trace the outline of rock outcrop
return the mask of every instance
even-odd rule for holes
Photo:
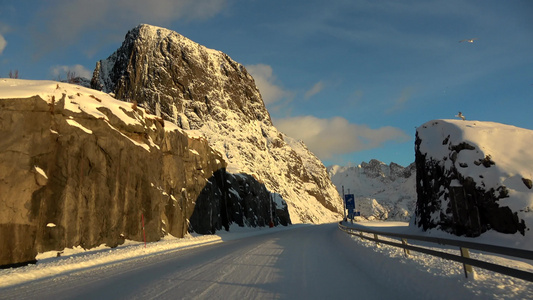
[[[415,174],[415,164],[413,163],[406,167],[404,167],[393,162],[388,165],[376,159],[372,159],[369,163],[363,162],[357,166],[332,166],[328,167],[328,171],[331,177],[332,181],[337,187],[339,194],[343,193],[343,186],[345,194],[354,194],[356,206],[356,210],[360,212],[362,217],[368,219],[409,221],[414,214],[414,210],[416,201]]]
[[[420,126],[417,130],[415,145],[416,155],[416,180],[417,198],[415,224],[425,230],[435,228],[458,235],[476,237],[489,230],[510,234],[518,233],[525,235],[532,217],[530,212],[533,205],[533,194],[524,181],[531,173],[531,162],[527,153],[531,153],[531,142],[533,138],[533,131],[491,122],[447,120],[435,120]]]
[[[36,253],[79,246],[87,249],[104,244],[113,248],[127,240],[143,241],[142,218],[147,241],[156,241],[167,233],[180,238],[190,230],[206,234],[227,227],[233,223],[252,226],[263,226],[271,221],[275,224],[290,224],[287,206],[282,200],[274,198],[264,186],[252,177],[227,174],[224,157],[212,148],[203,137],[189,135],[171,123],[149,114],[132,104],[116,100],[104,93],[65,83],[1,79],[0,86],[2,92],[0,102],[0,209],[0,266],[13,265],[35,261]]]
[[[200,132],[214,149],[221,153],[228,166],[228,172],[236,174],[247,174],[265,185],[267,189],[280,195],[287,201],[292,221],[315,223],[336,221],[340,217],[342,202],[329,178],[325,166],[300,142],[292,139],[279,132],[273,125],[252,77],[243,66],[222,52],[206,48],[170,30],[148,25],[141,25],[128,32],[121,47],[107,59],[98,62],[92,80],[92,87],[116,95],[117,99],[136,103],[187,131]]]

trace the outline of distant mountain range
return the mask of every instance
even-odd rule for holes
[[[361,212],[361,217],[372,220],[394,220],[409,221],[414,213],[417,198],[416,191],[416,180],[415,163],[411,164],[407,167],[403,167],[395,163],[388,165],[380,161],[374,159],[367,163],[364,162],[356,166],[340,166],[336,165],[328,167],[328,172],[340,195],[345,194],[355,194],[356,210]]]

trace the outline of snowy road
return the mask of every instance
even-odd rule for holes
[[[357,267],[354,250],[355,244],[349,237],[338,230],[334,223],[320,226],[307,226],[225,242],[193,249],[179,251],[67,274],[26,284],[1,291],[0,298],[35,299],[191,299],[260,299],[332,299],[355,294],[354,284],[357,282],[359,296],[363,299],[390,299],[400,296],[397,291],[391,291],[379,281],[372,280],[365,271]]]
[[[287,229],[262,230],[261,234],[231,240],[231,234],[221,235],[223,241],[196,248],[167,251],[160,254],[135,257],[81,270],[65,271],[53,276],[6,287],[0,290],[0,299],[342,299],[485,299],[507,297],[519,299],[529,295],[528,287],[502,279],[488,287],[475,286],[484,282],[465,280],[458,266],[446,271],[441,267],[449,266],[439,259],[431,262],[429,266],[420,267],[412,258],[404,258],[402,254],[395,254],[391,257],[375,251],[375,246],[366,247],[338,229],[336,223],[311,226],[292,226]],[[520,292],[520,286],[526,290]]]

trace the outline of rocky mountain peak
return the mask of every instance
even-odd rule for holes
[[[396,163],[392,162],[388,165],[380,161],[375,159],[371,159],[368,163],[362,162],[360,166],[364,173],[369,177],[377,178],[379,177],[394,180],[397,178],[407,178],[414,174],[415,169],[414,164],[404,167]]]
[[[368,177],[386,177],[388,172],[388,170],[386,164],[378,160],[374,159],[373,159],[368,162],[369,163],[363,162],[361,163],[361,167],[362,169]]]
[[[185,129],[199,129],[208,120],[220,121],[228,117],[222,110],[229,110],[237,113],[247,121],[257,120],[272,124],[269,114],[264,105],[253,78],[246,70],[244,66],[234,61],[227,55],[220,51],[209,49],[194,42],[174,31],[159,27],[142,24],[128,31],[121,47],[105,61],[98,62],[91,83],[92,88],[115,93],[116,98],[128,101],[136,101],[152,110],[163,117],[180,125]]]
[[[229,172],[251,175],[266,186],[268,190],[279,194],[287,201],[293,222],[330,222],[338,219],[342,206],[341,200],[329,178],[325,167],[303,144],[286,136],[274,127],[253,78],[242,65],[234,61],[227,55],[220,51],[209,49],[190,40],[171,30],[142,24],[129,31],[121,47],[108,58],[97,63],[92,80],[92,87],[114,94],[117,99],[134,102],[182,128],[203,135],[212,147],[222,154],[227,163]]]

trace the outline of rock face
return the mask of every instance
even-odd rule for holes
[[[181,237],[190,230],[202,233],[212,232],[236,223],[242,225],[263,226],[271,221],[275,224],[290,224],[287,206],[282,200],[273,198],[263,185],[249,176],[230,175],[225,170],[226,164],[221,154],[211,148],[205,139],[189,135],[179,128],[131,104],[116,100],[104,93],[65,83],[1,79],[0,88],[5,99],[0,99],[0,204],[0,266],[13,265],[34,261],[37,253],[77,246],[87,249],[104,244],[114,248],[126,239],[143,241],[142,217],[144,218],[147,241],[156,241],[166,234]],[[247,185],[240,183],[245,177]]]
[[[403,167],[395,163],[388,165],[378,160],[372,159],[369,163],[363,162],[357,166],[331,166],[327,168],[333,182],[341,195],[343,186],[345,194],[351,193],[355,195],[356,210],[361,212],[361,217],[368,219],[409,221],[414,214],[416,199],[415,176],[415,164]]]
[[[219,51],[208,49],[170,30],[148,25],[141,25],[128,32],[121,47],[107,59],[98,62],[91,82],[93,88],[116,94],[117,99],[135,102],[187,131],[200,132],[214,149],[221,153],[228,165],[227,170],[234,174],[246,174],[266,187],[270,191],[278,194],[287,201],[292,221],[316,223],[333,221],[339,219],[342,203],[322,164],[303,144],[280,133],[273,125],[252,77],[244,67]]]
[[[415,224],[424,229],[437,228],[454,234],[475,237],[489,230],[510,234],[519,233],[525,236],[527,229],[527,220],[531,220],[531,208],[533,201],[533,194],[525,182],[528,178],[525,174],[531,174],[531,163],[527,153],[531,153],[532,131],[511,126],[488,122],[448,120],[434,120],[417,128],[416,145],[416,186],[418,197],[416,205],[416,215]]]

